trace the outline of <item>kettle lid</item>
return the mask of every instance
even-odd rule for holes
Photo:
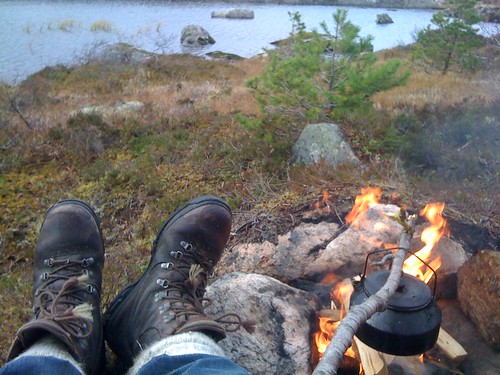
[[[387,303],[387,307],[394,310],[407,311],[413,311],[421,309],[427,306],[433,299],[432,293],[429,287],[421,280],[413,276],[403,273],[401,276],[400,283],[396,291]],[[364,292],[369,296],[370,296],[378,292],[384,285],[390,273],[388,270],[382,270],[373,272],[362,280]]]

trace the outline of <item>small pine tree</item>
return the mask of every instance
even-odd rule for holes
[[[401,63],[397,60],[376,64],[376,57],[373,51],[371,36],[363,37],[359,35],[360,29],[347,20],[347,10],[339,9],[333,16],[333,26],[331,30],[325,22],[320,23],[321,33],[316,30],[308,33],[299,13],[289,13],[292,23],[292,30],[288,45],[269,52],[270,61],[262,75],[249,81],[248,85],[254,92],[265,113],[271,112],[283,114],[298,114],[306,118],[314,120],[331,117],[335,112],[354,108],[370,103],[370,97],[377,92],[406,83],[409,72],[400,72]]]
[[[481,39],[477,34],[478,29],[472,27],[481,20],[474,8],[477,2],[474,0],[450,0],[449,2],[452,6],[449,10],[436,12],[433,16],[431,22],[433,26],[429,25],[424,29],[418,32],[417,40],[413,47],[412,54],[413,60],[419,63],[427,69],[438,70],[444,75],[454,66],[468,70],[472,70],[477,67],[479,60],[473,53],[473,49],[482,45],[483,43]]]

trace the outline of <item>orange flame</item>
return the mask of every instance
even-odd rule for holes
[[[429,263],[430,267],[436,270],[441,266],[441,260],[439,256],[431,261],[431,252],[433,248],[443,236],[449,234],[449,230],[446,224],[446,220],[441,216],[445,206],[445,203],[432,203],[427,205],[420,213],[421,217],[425,215],[431,225],[423,230],[421,237],[422,242],[426,245],[416,253],[422,260]],[[411,256],[404,262],[403,271],[420,279],[427,283],[432,276],[432,271],[425,266],[418,258]]]
[[[322,194],[322,198],[318,201],[313,204],[316,209],[318,209],[328,212],[326,213],[330,213],[331,209],[332,202],[330,200],[330,196],[328,190],[324,189]]]
[[[314,337],[320,357],[325,351],[332,339],[334,333],[340,323],[341,322],[332,322],[329,318],[325,317],[319,317],[319,326],[320,330],[314,334]]]
[[[346,222],[350,224],[354,222],[358,216],[365,212],[369,207],[370,205],[378,203],[380,199],[381,195],[381,188],[363,188],[361,192],[363,194],[356,196],[355,203],[351,211],[345,218]]]
[[[314,334],[314,337],[319,354],[322,355],[330,343],[341,321],[334,321],[327,317],[319,317],[319,326],[320,330]],[[331,298],[342,302],[341,312],[342,310],[341,320],[350,306],[344,306],[344,301],[349,301],[350,296],[353,291],[353,285],[349,282],[342,281],[333,288],[330,293]],[[352,347],[349,347],[345,353],[346,356],[355,358],[355,353]]]

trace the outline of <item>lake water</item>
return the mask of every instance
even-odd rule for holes
[[[188,52],[202,54],[213,51],[221,51],[249,57],[263,52],[263,48],[272,48],[271,42],[288,37],[292,26],[287,12],[300,12],[308,29],[319,28],[319,23],[325,21],[331,25],[332,15],[338,7],[332,6],[303,6],[205,2],[131,1],[71,1],[67,0],[51,1],[0,1],[0,80],[11,83],[19,81],[49,65],[79,63],[92,51],[104,43],[125,42],[152,52],[167,53]],[[348,7],[350,21],[361,27],[361,35],[374,35],[374,49],[379,50],[411,42],[414,31],[429,25],[433,10],[397,10]],[[180,44],[180,35],[183,27],[195,23],[206,29],[215,40],[215,44],[196,51],[184,50]],[[211,12],[235,7],[252,9],[256,17],[251,20],[211,19]],[[375,24],[376,14],[387,12],[395,22],[388,25]]]

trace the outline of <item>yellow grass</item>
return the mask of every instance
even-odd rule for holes
[[[491,103],[498,99],[498,92],[500,92],[499,76],[493,73],[487,76],[479,76],[471,75],[467,76],[451,73],[444,75],[436,73],[432,74],[428,74],[421,72],[414,72],[410,78],[407,86],[399,87],[383,92],[377,94],[374,98],[374,104],[376,108],[389,110],[395,113],[408,112],[416,112],[429,109],[436,111],[444,109],[467,102],[470,103]]]

